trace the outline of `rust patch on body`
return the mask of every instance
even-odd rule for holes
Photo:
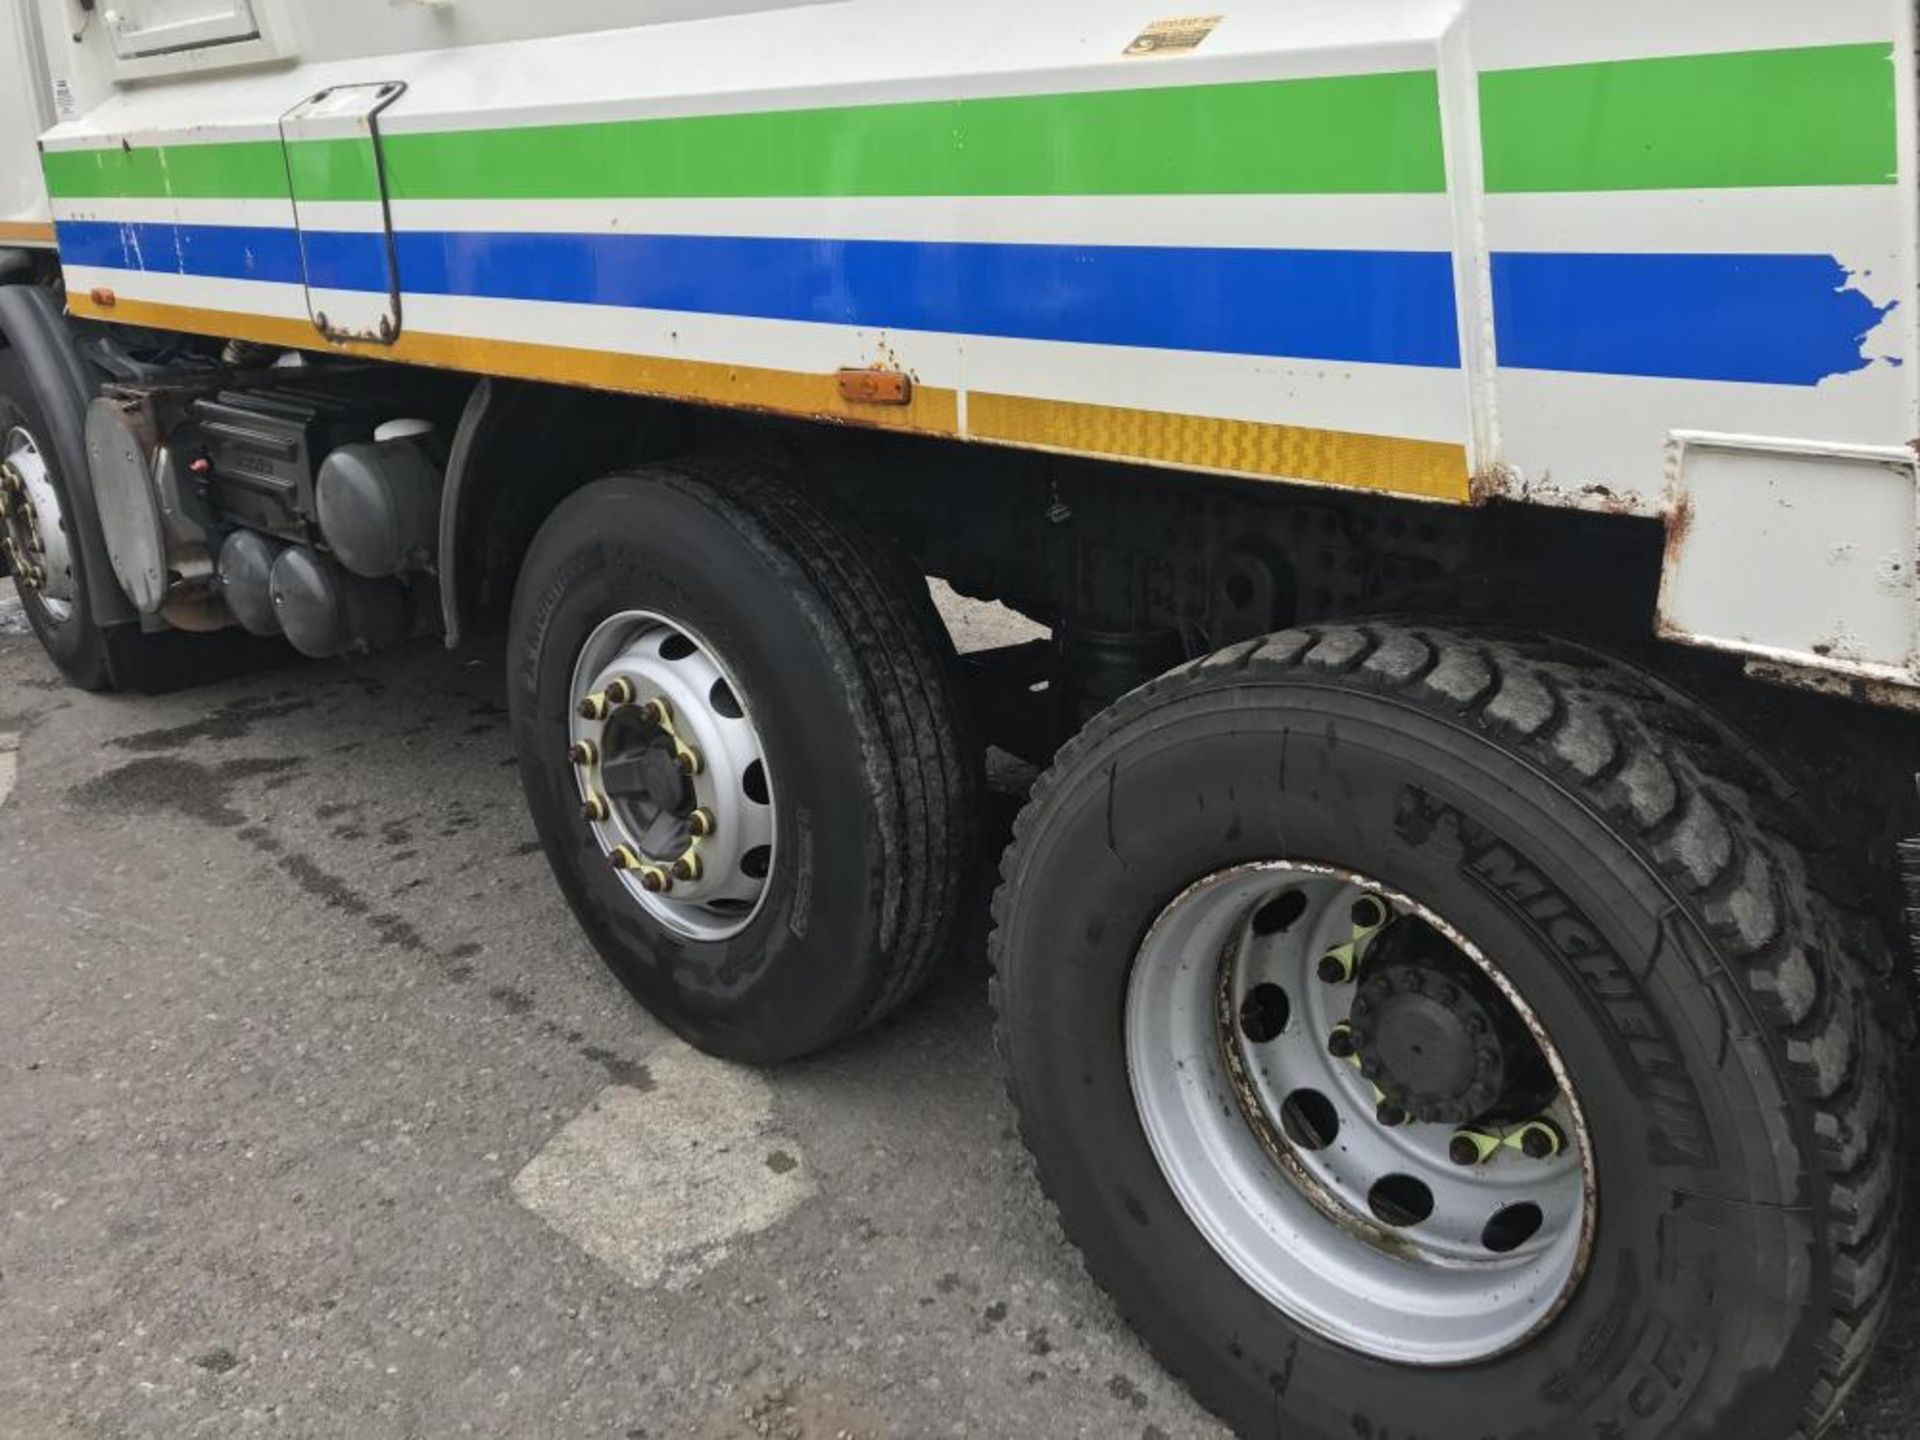
[[[1566,509],[1617,516],[1643,516],[1649,513],[1648,506],[1632,492],[1599,481],[1573,486],[1559,484],[1550,473],[1529,480],[1511,465],[1494,465],[1475,474],[1471,482],[1472,499],[1476,503],[1503,500],[1549,508]]]
[[[911,377],[897,370],[873,369],[842,369],[836,377],[839,396],[849,404],[893,406],[905,406],[912,402],[914,385]]]
[[[1677,567],[1695,519],[1695,509],[1691,496],[1683,494],[1678,497],[1668,513],[1666,523],[1666,536],[1663,547],[1662,567],[1664,571]]]

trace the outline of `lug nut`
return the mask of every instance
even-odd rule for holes
[[[1334,1028],[1329,1036],[1327,1044],[1328,1052],[1336,1058],[1347,1059],[1355,1055],[1357,1048],[1350,1026],[1343,1023]]]
[[[1402,1108],[1390,1101],[1382,1100],[1377,1107],[1376,1116],[1378,1123],[1385,1127],[1394,1128],[1404,1124],[1408,1118],[1406,1113]]]
[[[1318,963],[1316,972],[1320,982],[1331,985],[1343,984],[1352,978],[1351,947],[1342,946],[1322,957]]]
[[[1449,1157],[1455,1164],[1463,1166],[1477,1166],[1492,1158],[1503,1143],[1498,1136],[1477,1131],[1463,1129],[1452,1135],[1449,1144]]]
[[[712,812],[704,808],[696,808],[688,817],[689,833],[696,838],[709,838],[715,833],[716,822]]]
[[[597,748],[591,740],[582,740],[573,744],[568,751],[568,760],[577,767],[589,767],[598,763],[599,753]]]
[[[663,728],[670,726],[674,720],[671,706],[664,697],[655,697],[648,700],[642,708],[643,718],[654,725]]]
[[[611,709],[606,692],[595,692],[581,700],[578,707],[578,713],[582,718],[595,721],[604,720]]]
[[[623,845],[616,848],[608,858],[614,870],[637,873],[642,888],[651,893],[664,893],[672,889],[672,878],[664,868],[644,860],[628,846]]]
[[[596,793],[587,797],[581,808],[582,819],[591,823],[601,823],[609,819],[610,809],[605,799]]]
[[[604,693],[608,701],[613,705],[620,706],[631,704],[635,698],[636,692],[632,682],[624,677],[618,677],[608,684]]]
[[[675,749],[675,760],[682,773],[690,777],[699,775],[704,768],[702,758],[697,750],[683,743],[677,743]]]
[[[703,866],[696,849],[690,848],[673,862],[672,873],[675,879],[688,882],[699,881],[703,872]]]
[[[1520,1137],[1520,1147],[1523,1154],[1532,1159],[1543,1160],[1558,1155],[1564,1146],[1564,1141],[1557,1127],[1549,1122],[1536,1120],[1524,1127]]]

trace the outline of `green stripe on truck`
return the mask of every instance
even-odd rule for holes
[[[49,195],[57,199],[161,198],[198,199],[288,199],[290,166],[302,200],[371,200],[379,196],[366,144],[358,140],[303,142],[287,148],[275,140],[186,145],[117,146],[105,149],[44,151],[43,160]]]
[[[1892,184],[1898,174],[1894,47],[1879,43],[1618,61],[1486,72],[1479,79],[1486,187],[1490,193],[1567,192]]]
[[[277,140],[192,145],[116,145],[109,148],[81,150],[48,150],[43,153],[43,167],[50,197],[58,199],[133,198],[284,198],[288,195],[287,166],[284,148]]]
[[[1207,86],[1190,86],[450,132],[405,132],[391,111],[383,141],[390,194],[394,199],[492,199],[1443,193],[1446,183],[1436,75],[1419,71]],[[48,188],[55,197],[283,198],[288,193],[285,167],[273,142],[48,152]],[[304,142],[293,147],[301,200],[371,199],[371,176],[343,155],[306,156],[309,150],[360,149],[354,142]]]
[[[390,181],[396,199],[894,196],[1039,196],[1197,194],[1440,193],[1446,186],[1436,77],[1431,71],[1345,77],[715,116],[444,134],[391,134],[385,142]]]

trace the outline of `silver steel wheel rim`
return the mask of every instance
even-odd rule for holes
[[[36,594],[52,620],[62,623],[71,615],[76,592],[67,527],[57,491],[35,437],[23,427],[13,427],[0,440],[0,527],[18,587]]]
[[[630,611],[608,618],[589,636],[573,669],[568,758],[575,771],[584,823],[634,900],[650,915],[681,936],[711,943],[745,930],[763,906],[775,863],[776,817],[773,778],[744,693],[716,651],[692,627],[652,612]],[[685,788],[670,796],[670,768]]]
[[[1152,1150],[1181,1205],[1220,1256],[1270,1304],[1329,1340],[1377,1358],[1424,1367],[1474,1363],[1511,1350],[1545,1327],[1568,1301],[1585,1268],[1595,1224],[1594,1158],[1583,1114],[1552,1042],[1508,980],[1467,938],[1427,908],[1363,876],[1312,863],[1270,862],[1224,870],[1193,885],[1166,908],[1143,941],[1129,986],[1124,1024],[1131,1088]],[[1351,1016],[1355,985],[1325,983],[1315,971],[1323,956],[1347,943],[1364,959],[1352,908],[1367,896],[1430,926],[1490,978],[1530,1033],[1550,1068],[1558,1093],[1540,1118],[1559,1133],[1563,1147],[1548,1159],[1523,1154],[1511,1133],[1483,1164],[1461,1165],[1449,1151],[1459,1126],[1433,1123],[1380,1124],[1376,1088],[1353,1061],[1330,1052],[1328,1037]],[[1387,1224],[1369,1198],[1387,1175],[1413,1177],[1432,1195],[1432,1214],[1414,1225],[1394,1206]],[[1291,1002],[1283,1027],[1266,1039],[1249,1038],[1247,1015],[1261,1016],[1252,1034],[1266,1036],[1279,1005],[1252,1006],[1256,986],[1278,987]],[[1275,900],[1290,910],[1289,894],[1306,900],[1295,920],[1275,934],[1257,934],[1255,916]],[[1303,1089],[1321,1093],[1337,1115],[1337,1134],[1324,1144],[1325,1111],[1296,1098]],[[1528,1204],[1540,1211],[1536,1229],[1504,1250],[1530,1218]]]

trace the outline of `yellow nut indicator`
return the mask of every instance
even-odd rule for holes
[[[1368,943],[1392,916],[1385,899],[1369,894],[1356,899],[1351,905],[1351,928],[1347,938],[1327,951],[1318,962],[1317,975],[1324,984],[1337,985],[1351,983]]]
[[[34,439],[23,429],[6,430],[0,423],[0,560],[20,591],[39,595],[50,619],[59,620],[67,613],[75,598],[67,524],[62,514],[60,496]]]

